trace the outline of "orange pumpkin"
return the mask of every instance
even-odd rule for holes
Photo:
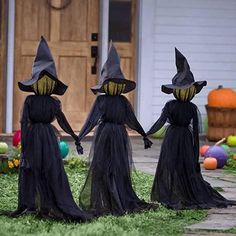
[[[221,86],[217,87],[219,88],[213,90],[209,92],[208,97],[208,106],[212,107],[227,108],[236,108],[236,92],[233,90],[229,88],[224,88]]]
[[[207,157],[207,159],[206,157],[203,163],[204,168],[207,170],[215,170],[217,167],[217,162],[216,158],[211,157]]]

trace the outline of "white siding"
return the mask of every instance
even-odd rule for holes
[[[236,0],[156,0],[154,6],[153,42],[153,50],[154,54],[153,58],[152,101],[152,123],[157,119],[165,102],[172,99],[172,95],[165,95],[160,89],[162,84],[166,84],[171,83],[172,78],[176,72],[174,47],[177,47],[186,57],[196,80],[207,80],[208,84],[192,101],[198,106],[203,117],[206,115],[205,106],[207,102],[207,95],[209,91],[221,84],[225,87],[230,87],[236,89]]]

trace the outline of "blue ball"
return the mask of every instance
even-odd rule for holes
[[[63,141],[60,141],[59,146],[62,159],[63,159],[68,155],[69,151],[69,147],[67,143]]]
[[[217,168],[221,168],[227,163],[227,159],[228,157],[226,152],[223,147],[217,146],[212,146],[208,148],[205,154],[205,157],[214,157],[217,161]]]

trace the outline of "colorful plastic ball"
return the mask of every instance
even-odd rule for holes
[[[212,157],[208,157],[204,159],[203,165],[206,170],[215,170],[217,167],[217,162],[216,158]]]
[[[213,146],[209,147],[205,154],[206,159],[208,157],[212,157],[216,158],[217,162],[217,168],[221,168],[226,164],[228,156],[227,155],[226,151],[222,147],[218,146]]]
[[[66,158],[67,154],[68,156],[69,151],[69,147],[67,143],[63,141],[60,141],[59,146],[62,159]]]
[[[12,141],[13,146],[17,147],[21,140],[21,132],[22,131],[18,130],[14,133]]]
[[[7,143],[3,142],[0,142],[0,154],[6,154],[8,150],[8,146]]]
[[[227,144],[232,147],[236,147],[236,136],[232,135],[231,135],[227,137]]]
[[[208,145],[203,145],[201,146],[199,152],[200,150],[200,155],[203,157],[210,146]]]
[[[226,144],[222,144],[220,145],[226,152],[230,152],[230,147]]]

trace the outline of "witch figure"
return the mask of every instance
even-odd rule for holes
[[[151,194],[151,200],[158,201],[169,208],[178,209],[210,208],[215,207],[226,207],[234,203],[227,200],[211,187],[202,177],[199,162],[199,132],[198,109],[196,105],[189,101],[207,85],[207,81],[195,81],[186,58],[175,48],[177,73],[172,80],[172,84],[162,85],[162,92],[169,94],[173,93],[175,99],[166,103],[163,109],[160,117],[147,133],[149,135],[154,133],[160,129],[167,121],[170,124],[167,129],[162,145],[159,159]]]
[[[61,104],[59,100],[51,96],[52,94],[61,95],[65,93],[67,86],[58,79],[54,62],[49,48],[45,39],[42,36],[32,70],[32,78],[18,83],[20,90],[28,92],[33,92],[35,95],[29,95],[24,102],[23,111],[21,119],[21,138],[22,152],[20,164],[18,203],[18,209],[10,214],[12,216],[18,216],[30,213],[36,213],[40,216],[46,218],[69,220],[81,222],[91,218],[90,214],[85,212],[77,206],[73,198],[63,164],[59,149],[58,141],[51,123],[56,118],[60,126],[64,131],[72,136],[78,145],[78,140],[77,135],[75,135],[61,109]]]
[[[132,186],[131,175],[132,152],[129,138],[126,129],[126,125],[130,128],[136,131],[143,136],[145,148],[151,147],[151,141],[149,141],[143,129],[136,118],[132,107],[126,97],[121,94],[127,93],[135,89],[135,82],[125,79],[120,67],[120,59],[115,48],[111,43],[107,60],[102,69],[99,84],[91,88],[94,94],[101,93],[97,98],[89,115],[78,137],[78,143],[97,125],[90,152],[91,163],[88,175],[85,183],[80,194],[80,206],[84,209],[91,211],[97,216],[106,214],[121,215],[132,212],[137,212],[152,208],[152,205],[140,199],[136,194]]]

